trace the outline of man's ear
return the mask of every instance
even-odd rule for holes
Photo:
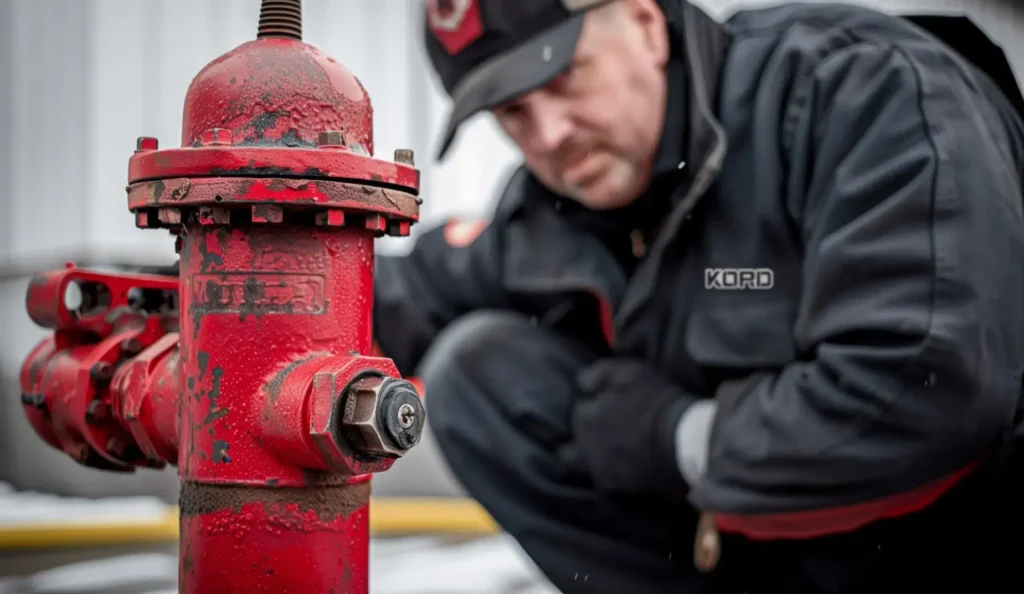
[[[621,4],[619,9],[623,12],[623,16],[629,19],[638,27],[637,32],[642,38],[645,49],[656,61],[659,66],[663,66],[668,63],[670,56],[670,39],[667,27],[667,23],[664,13],[656,0],[620,0]]]

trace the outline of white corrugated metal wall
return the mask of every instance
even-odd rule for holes
[[[164,147],[178,144],[183,95],[193,76],[211,59],[254,37],[260,0],[0,0],[0,263],[90,250],[158,262],[173,261],[172,239],[160,232],[136,230],[126,209],[124,189],[128,158],[139,135],[159,136]],[[433,164],[432,157],[447,105],[422,52],[416,0],[305,0],[304,38],[347,65],[362,81],[374,101],[377,154],[387,158],[395,148],[414,148],[423,176],[424,226],[454,212],[478,212],[491,197],[516,155],[486,116],[480,116],[462,133],[445,164]],[[144,481],[79,470],[62,455],[48,450],[28,432],[17,404],[16,378],[21,358],[43,333],[29,322],[23,310],[24,281],[0,282],[0,392],[7,397],[0,409],[0,476],[30,477],[35,468],[47,468],[33,483],[55,488],[103,491],[154,490],[151,472]],[[1014,56],[1019,75],[1024,72],[1024,10],[1016,0],[855,0],[869,5],[899,10],[969,13]],[[770,4],[771,0],[700,0],[717,17],[743,6]],[[158,477],[156,490],[172,489],[173,477]],[[402,242],[389,242],[383,249],[402,249]]]

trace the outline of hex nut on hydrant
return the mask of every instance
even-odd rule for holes
[[[319,133],[318,138],[318,145],[322,147],[344,147],[346,143],[344,135],[342,131],[334,130],[327,130]]]
[[[425,409],[413,385],[405,380],[380,377],[368,377],[355,382],[346,390],[341,426],[341,433],[356,451],[365,454],[401,456],[420,441],[425,421]]]
[[[414,166],[414,152],[410,149],[396,149],[394,152],[394,161],[397,163]]]

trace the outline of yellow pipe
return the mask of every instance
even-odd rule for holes
[[[371,503],[370,524],[372,533],[381,535],[419,533],[453,533],[490,534],[496,532],[498,528],[488,513],[473,500],[458,498],[408,498],[389,497],[373,499]]]
[[[178,507],[170,506],[163,518],[150,522],[78,522],[0,526],[0,551],[46,548],[88,547],[148,543],[174,543],[178,537]],[[453,498],[422,498],[382,497],[371,501],[370,528],[373,535],[380,536],[403,534],[444,534],[459,533],[473,535],[491,534],[499,529],[484,509],[471,499]]]

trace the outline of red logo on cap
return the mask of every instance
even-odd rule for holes
[[[427,0],[427,9],[429,25],[434,35],[444,48],[451,54],[457,53],[477,39],[483,34],[483,25],[477,0]]]

